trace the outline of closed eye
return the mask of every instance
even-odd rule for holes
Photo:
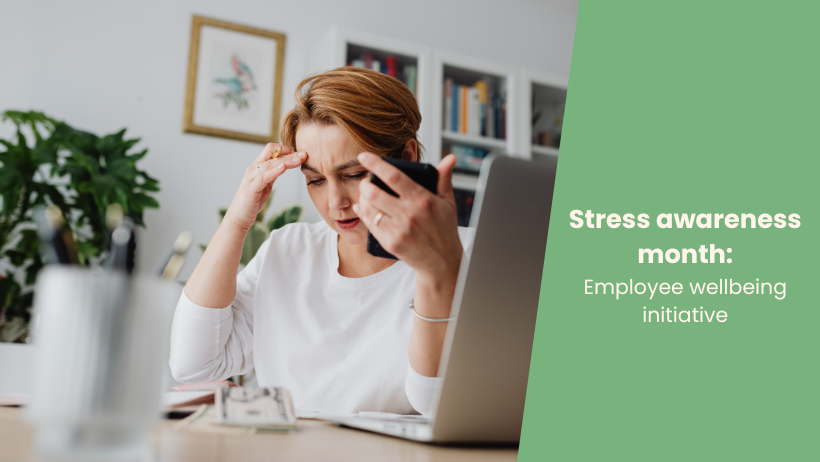
[[[322,181],[323,183],[324,181],[323,177],[322,179],[316,179],[312,180],[307,183],[308,186],[314,185],[315,186],[321,185]]]
[[[354,181],[357,180],[364,178],[367,173],[367,171],[366,170],[356,174],[350,174],[345,176],[346,179]]]

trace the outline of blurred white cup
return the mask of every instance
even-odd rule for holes
[[[149,275],[128,276],[118,271],[93,271],[76,267],[52,265],[39,274],[34,303],[34,325],[33,340],[36,346],[32,393],[26,416],[35,428],[35,448],[42,456],[72,460],[139,460],[145,456],[147,431],[158,418],[163,375],[167,364],[172,315],[182,289],[179,284]]]

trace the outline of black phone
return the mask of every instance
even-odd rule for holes
[[[397,168],[414,181],[422,186],[432,193],[437,195],[438,173],[436,168],[429,164],[388,158],[382,158],[384,160]],[[370,254],[378,257],[397,260],[398,258],[388,252],[383,248],[372,234],[368,230],[367,245],[367,250]],[[372,183],[395,197],[400,197],[380,179],[371,172],[370,177]]]

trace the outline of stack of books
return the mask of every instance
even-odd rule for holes
[[[478,175],[483,160],[487,155],[489,151],[485,149],[457,144],[453,144],[443,150],[443,156],[450,154],[455,154],[457,159],[453,172],[457,173],[462,173],[474,175]]]
[[[398,79],[407,86],[414,95],[416,95],[418,70],[416,65],[402,65],[397,63],[396,57],[392,55],[388,55],[384,62],[374,59],[372,53],[363,53],[359,59],[354,59],[347,64],[350,66],[374,70]]]
[[[444,90],[444,130],[457,133],[501,139],[506,139],[506,93],[503,84],[499,85],[494,78],[488,76],[470,86],[456,84],[451,78],[445,79]]]
[[[475,192],[458,189],[454,189],[454,196],[457,207],[457,216],[458,226],[468,227],[470,223],[471,214],[475,197]]]

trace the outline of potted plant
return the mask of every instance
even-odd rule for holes
[[[112,204],[119,204],[136,225],[144,226],[143,211],[147,208],[158,208],[159,204],[150,194],[159,191],[159,182],[137,167],[136,163],[147,154],[147,149],[131,152],[140,139],[125,139],[125,129],[102,137],[72,127],[38,112],[5,111],[1,120],[13,123],[16,129],[10,140],[0,139],[0,348],[3,342],[27,343],[28,339],[34,283],[43,263],[40,253],[40,240],[35,228],[32,213],[36,206],[54,205],[60,208],[75,237],[80,265],[93,266],[103,261],[107,253],[109,235],[105,223],[105,209]]]

